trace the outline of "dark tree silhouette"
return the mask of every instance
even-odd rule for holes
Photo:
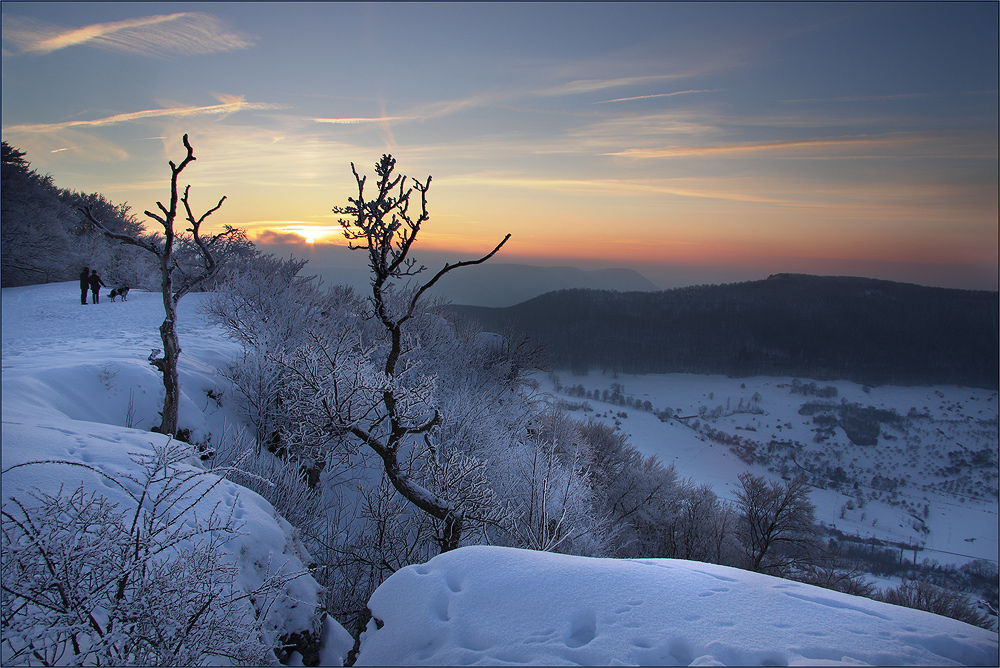
[[[396,160],[390,155],[383,155],[375,167],[377,194],[369,200],[365,194],[366,179],[351,165],[358,189],[357,197],[349,197],[347,206],[334,207],[333,212],[347,217],[339,220],[351,249],[368,251],[368,262],[372,275],[372,296],[375,318],[388,335],[389,347],[383,371],[387,379],[396,379],[399,374],[397,366],[403,351],[403,336],[408,322],[413,318],[419,300],[443,275],[457,268],[483,263],[496,254],[509,238],[509,234],[489,253],[475,260],[447,264],[432,277],[405,296],[401,303],[391,299],[393,281],[416,276],[426,269],[408,256],[422,224],[428,219],[427,197],[431,176],[424,182],[415,179],[411,187],[406,186],[407,176],[393,176]],[[390,381],[381,394],[381,405],[369,429],[357,423],[349,425],[349,431],[378,454],[383,461],[385,473],[396,490],[411,503],[444,524],[440,543],[442,552],[457,548],[462,536],[463,514],[458,505],[426,489],[403,470],[399,460],[399,451],[409,437],[427,434],[440,420],[438,412],[420,419],[407,413],[402,390]],[[373,428],[388,423],[386,436],[375,436]],[[416,214],[411,212],[411,197],[415,191],[419,197]]]
[[[70,236],[68,230],[73,212],[61,202],[58,189],[53,182],[51,175],[40,176],[25,159],[26,153],[2,141],[2,166],[0,170],[0,217],[4,223],[0,227],[0,281],[3,287],[10,287],[65,280],[79,272],[75,262],[67,262],[71,254]]]
[[[157,357],[161,351],[154,349],[148,361],[161,372],[165,391],[161,423],[154,431],[173,435],[177,432],[180,386],[177,365],[181,350],[176,329],[178,301],[186,294],[215,275],[219,268],[211,248],[225,238],[238,234],[239,230],[227,225],[225,231],[205,241],[200,235],[200,227],[206,218],[221,207],[226,198],[222,197],[216,205],[198,217],[194,215],[189,200],[190,185],[184,187],[183,196],[178,197],[178,176],[195,158],[186,133],[181,140],[187,152],[185,157],[179,164],[169,161],[171,171],[169,207],[157,202],[162,215],[146,210],[144,214],[161,224],[164,231],[162,240],[156,237],[141,237],[114,231],[101,221],[90,204],[85,204],[78,209],[95,228],[112,239],[141,248],[153,254],[158,261],[162,299],[166,317],[159,328],[163,349],[163,357]],[[182,271],[174,254],[176,237],[175,224],[178,215],[178,198],[183,205],[192,238],[201,256],[200,271]]]
[[[746,472],[738,476],[742,486],[736,493],[741,520],[737,535],[746,553],[750,570],[782,576],[787,575],[790,569],[809,560],[815,551],[815,507],[809,500],[808,486],[801,476],[787,484],[769,483],[762,477]]]

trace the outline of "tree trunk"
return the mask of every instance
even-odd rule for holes
[[[402,472],[396,456],[398,441],[388,447],[381,445],[360,429],[351,430],[365,442],[382,458],[386,475],[393,487],[408,501],[428,514],[444,523],[442,537],[439,542],[442,553],[455,549],[460,546],[464,522],[463,514],[450,503],[424,487]]]
[[[178,369],[178,358],[181,351],[176,331],[176,305],[172,293],[172,282],[168,264],[169,252],[159,258],[161,266],[161,289],[165,318],[159,328],[163,350],[163,358],[152,363],[161,371],[165,394],[160,426],[155,430],[161,433],[172,435],[176,434],[179,411],[179,398],[180,389]]]
[[[177,430],[179,407],[179,390],[178,357],[181,351],[176,331],[174,313],[171,313],[163,322],[159,328],[162,342],[164,346],[164,356],[161,369],[165,395],[161,423],[157,430],[161,433],[173,435]]]

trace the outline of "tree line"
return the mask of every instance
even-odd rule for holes
[[[950,384],[997,389],[1000,364],[997,292],[935,288],[864,278],[778,274],[763,280],[731,284],[697,286],[652,293],[587,290],[558,290],[509,308],[453,306],[455,314],[477,320],[486,330],[525,333],[548,347],[552,367],[583,375],[592,370],[626,373],[710,373],[743,376],[765,375],[850,380],[865,384]]]

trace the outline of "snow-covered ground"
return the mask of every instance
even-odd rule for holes
[[[997,634],[946,618],[756,574],[700,563],[671,560],[632,561],[585,558],[489,547],[468,547],[398,571],[375,592],[370,605],[382,628],[373,622],[364,638],[359,664],[762,664],[998,664]],[[163,317],[159,295],[132,290],[128,302],[80,306],[74,282],[2,290],[2,456],[4,497],[19,496],[34,487],[52,492],[63,484],[70,491],[81,483],[127,505],[129,499],[89,469],[55,463],[10,468],[28,461],[54,460],[86,464],[117,479],[136,469],[129,453],[147,453],[166,438],[148,431],[157,420],[163,392],[159,377],[145,360],[159,344],[157,328]],[[226,385],[216,373],[238,350],[198,315],[199,294],[181,301],[179,317],[182,392],[180,427],[191,429],[193,440],[217,439],[236,419]],[[243,573],[239,583],[250,587],[266,573],[260,567],[298,571],[307,560],[290,527],[261,496],[223,480],[204,502],[232,510],[244,533],[228,547]],[[687,428],[659,422],[652,414],[631,411],[623,424],[638,446],[648,450],[658,441],[640,438],[638,424],[648,416],[650,429],[669,428],[659,455],[688,475],[699,473],[722,494],[745,466],[723,446],[708,444]],[[292,582],[287,597],[272,608],[273,623],[286,631],[304,629],[317,596],[317,584],[307,575]],[[342,628],[326,618],[324,665],[339,665],[352,642]],[[697,408],[701,395],[678,396],[671,406]],[[187,464],[198,471],[197,457]]]
[[[466,547],[394,573],[374,594],[369,605],[375,617],[364,634],[357,665],[774,665],[997,665],[997,634],[953,620],[755,573],[714,565],[678,560],[619,560],[578,557],[506,548]]]
[[[959,564],[975,559],[998,560],[997,439],[998,400],[996,391],[961,387],[864,387],[848,381],[798,381],[803,385],[814,382],[818,388],[835,387],[837,396],[828,399],[791,392],[795,379],[768,377],[734,378],[717,375],[674,374],[574,376],[561,372],[562,392],[556,392],[549,375],[537,374],[542,389],[575,404],[588,403],[592,411],[577,410],[574,415],[617,425],[638,449],[676,467],[681,476],[711,485],[720,497],[734,499],[740,473],[747,471],[779,479],[778,466],[785,462],[792,477],[803,470],[782,456],[792,451],[798,463],[811,470],[827,464],[844,468],[847,482],[838,489],[814,487],[811,494],[819,521],[846,534],[922,546],[917,558]],[[882,424],[878,445],[854,445],[841,428],[830,428],[819,443],[813,416],[800,414],[803,405],[820,402],[856,404],[880,410],[893,410],[898,416],[918,415],[902,425]],[[609,390],[614,383],[623,386],[623,395],[649,402],[656,411],[669,407],[686,420],[662,421],[652,413],[585,397],[567,396],[565,388],[581,385],[589,392]],[[744,462],[725,444],[706,437],[705,427],[727,436],[754,442],[760,453],[773,441],[797,445],[778,451],[769,464]],[[992,452],[993,461],[980,470],[941,474],[957,453],[965,455],[986,449]],[[905,479],[894,494],[870,486],[873,475]],[[747,407],[756,395],[753,412],[739,410],[740,402]],[[952,491],[943,487],[962,484]]]
[[[67,494],[82,485],[87,493],[98,492],[125,511],[136,506],[128,494],[139,491],[125,476],[139,472],[135,457],[152,454],[154,445],[166,444],[168,437],[148,431],[157,422],[164,392],[159,376],[146,360],[152,348],[160,347],[157,327],[164,317],[159,295],[133,289],[127,302],[80,306],[74,283],[64,283],[2,290],[2,440],[3,496],[29,502],[32,489],[54,495],[61,487]],[[240,569],[237,584],[250,592],[270,575],[302,573],[309,559],[290,527],[261,496],[223,479],[192,510],[204,521],[214,507],[221,517],[230,513],[241,533],[223,549]],[[193,439],[220,438],[228,416],[206,392],[221,390],[215,368],[235,354],[237,348],[207,327],[194,309],[203,295],[191,295],[180,302],[179,331],[183,350],[180,367],[182,388],[181,427],[192,429]],[[311,630],[320,589],[307,573],[295,578],[269,610],[269,625],[276,635]],[[197,456],[190,458],[181,470],[202,474]],[[201,489],[207,488],[217,477],[205,474]],[[114,485],[102,473],[124,484],[124,488]]]

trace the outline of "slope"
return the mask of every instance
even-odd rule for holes
[[[155,447],[168,444],[167,436],[148,431],[157,422],[163,394],[160,378],[145,359],[159,343],[157,327],[163,316],[160,295],[133,290],[127,302],[81,306],[73,282],[2,289],[2,480],[5,501],[14,497],[31,504],[31,492],[69,493],[82,485],[87,494],[97,492],[124,511],[135,507],[136,477],[142,477],[137,459],[153,456]],[[232,518],[240,532],[223,547],[222,554],[239,569],[235,584],[251,592],[269,576],[297,574],[267,610],[267,626],[276,638],[293,633],[317,633],[319,586],[305,570],[311,559],[297,539],[293,528],[260,495],[204,471],[198,457],[192,456],[180,465],[180,473],[197,475],[189,499],[198,501],[178,521],[189,527],[213,514]],[[180,363],[182,389],[181,426],[191,431],[193,441],[215,443],[236,418],[217,383],[217,371],[238,349],[205,324],[195,311],[203,295],[192,295],[181,301],[179,329],[183,350]]]

